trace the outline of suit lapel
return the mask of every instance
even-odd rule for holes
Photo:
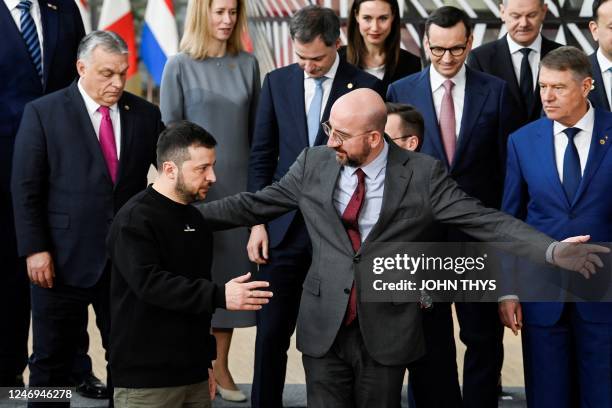
[[[549,182],[552,188],[552,191],[557,195],[559,200],[569,206],[569,203],[565,194],[558,174],[555,156],[553,125],[553,121],[546,119],[543,122],[533,140],[532,146],[535,153],[535,159],[542,161],[542,170]]]
[[[342,243],[349,254],[353,254],[353,248],[340,217],[333,203],[333,196],[338,178],[340,176],[341,166],[333,157],[331,160],[326,160],[321,162],[321,174],[324,175],[321,190],[324,198],[325,196],[324,205],[325,211],[330,215],[328,220],[331,224],[329,229],[335,234],[337,239]]]
[[[529,114],[519,88],[518,80],[515,73],[511,55],[507,40],[507,34],[496,43],[499,50],[496,54],[500,59],[499,64],[501,76],[506,81],[509,91],[515,100],[520,102],[520,106],[524,110],[525,114]]]
[[[44,49],[44,73],[43,73],[45,88],[47,83],[47,80],[52,62],[52,57],[54,54],[57,43],[58,23],[58,7],[55,3],[55,0],[48,0],[38,3],[41,11],[41,18],[43,27],[44,39],[43,47]]]
[[[133,140],[133,136],[134,118],[129,105],[125,100],[126,98],[124,94],[118,103],[118,108],[120,113],[121,127],[121,135],[120,139],[121,147],[121,151],[119,161],[119,167],[116,185],[120,182],[123,174],[126,170],[126,165],[130,160],[131,147]]]
[[[601,73],[601,69],[597,59],[596,52],[590,56],[590,60],[592,65],[593,73],[594,85],[595,89],[590,92],[589,96],[593,95],[592,96],[595,101],[594,102],[600,106],[605,106],[609,111],[610,109],[608,100],[606,95],[605,84]]]
[[[419,78],[414,91],[414,95],[421,95],[425,96],[416,104],[421,110],[421,112],[426,122],[425,127],[427,135],[424,140],[424,144],[430,144],[433,150],[436,152],[435,157],[438,158],[444,162],[448,169],[448,163],[446,158],[446,154],[442,145],[440,129],[434,105],[430,77],[430,73],[431,65],[422,71]],[[409,92],[412,90],[406,90]]]
[[[575,205],[581,196],[585,191],[593,178],[612,142],[612,128],[605,123],[603,118],[602,111],[595,109],[595,119],[591,142],[587,161],[584,172],[583,177],[573,201],[572,205]]]
[[[339,62],[338,68],[331,87],[329,96],[322,115],[322,122],[323,122],[329,119],[331,108],[337,99],[352,89],[352,84],[350,89],[349,86],[350,81],[346,71],[346,63],[341,59]],[[315,145],[321,145],[325,141],[326,137],[321,126],[320,128],[315,141]]]
[[[460,133],[457,142],[457,147],[454,156],[454,161],[451,167],[451,172],[459,165],[460,165],[469,141],[474,133],[473,128],[489,92],[474,76],[473,70],[466,66],[466,81],[463,113],[461,123]]]
[[[95,166],[99,166],[104,169],[104,173],[106,178],[109,183],[112,183],[100,145],[99,141],[82,97],[77,86],[77,81],[74,81],[68,91],[69,100],[68,103],[71,107],[73,111],[73,115],[70,117],[74,118],[75,124],[75,128],[89,150]]]
[[[404,165],[407,159],[404,152],[386,137],[389,148],[385,175],[383,199],[380,214],[378,219],[367,238],[360,248],[361,253],[368,243],[376,240],[393,219],[393,216],[405,195],[407,189],[413,172]]]
[[[288,90],[291,103],[291,109],[295,121],[297,136],[302,143],[303,148],[309,146],[308,133],[308,127],[307,123],[304,96],[304,71],[296,64],[294,64],[289,76]]]

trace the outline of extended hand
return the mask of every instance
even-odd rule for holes
[[[265,226],[261,224],[252,227],[251,232],[247,246],[247,250],[249,258],[252,262],[259,264],[266,264],[268,260],[268,250],[269,244],[268,235]]]
[[[210,399],[211,401],[215,399],[216,393],[216,380],[214,374],[214,370],[210,368],[208,368],[208,373],[209,375],[208,380],[208,384]]]
[[[515,335],[518,335],[519,330],[521,330],[522,326],[522,308],[520,302],[517,300],[511,299],[506,300],[502,300],[499,304],[498,309],[499,316],[501,321],[504,325],[512,330]]]
[[[266,304],[270,301],[267,299],[273,296],[272,291],[257,290],[260,288],[265,288],[269,286],[269,283],[265,281],[256,281],[248,282],[252,274],[248,273],[231,280],[225,284],[226,306],[226,310],[260,310],[263,304]]]
[[[43,288],[52,288],[55,275],[53,260],[50,252],[39,252],[30,255],[26,258],[27,272],[31,282]]]
[[[555,246],[553,256],[553,264],[562,268],[578,272],[588,279],[591,275],[596,273],[596,267],[603,267],[603,263],[596,253],[609,253],[611,249],[598,245],[590,244],[586,244],[590,239],[590,235],[584,235],[567,238]]]

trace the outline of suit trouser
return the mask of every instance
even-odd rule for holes
[[[254,373],[251,400],[253,408],[282,408],[282,397],[286,373],[287,355],[291,336],[295,329],[302,290],[302,285],[311,262],[311,249],[309,237],[303,221],[298,214],[290,227],[281,244],[269,251],[269,261],[267,265],[261,265],[256,279],[270,282],[270,289],[274,294],[269,303],[257,313],[257,333],[255,345],[255,354]]]
[[[107,269],[100,279],[92,288],[80,288],[57,284],[51,289],[46,289],[31,285],[33,344],[33,353],[29,360],[30,378],[29,384],[33,387],[47,387],[51,386],[62,387],[70,385],[70,376],[79,343],[82,327],[86,324],[88,316],[88,305],[92,303],[96,316],[96,322],[101,334],[102,344],[108,357],[109,332],[110,328],[109,292],[110,285],[110,274]],[[110,393],[112,396],[112,382],[110,378],[110,373],[107,366],[107,381]],[[63,403],[59,403],[53,406],[66,407],[70,405]],[[38,403],[29,403],[28,407],[38,407]],[[46,408],[51,405],[39,405]]]
[[[17,253],[12,208],[10,201],[10,195],[6,193],[0,193],[0,223],[4,238],[3,243],[0,247],[0,326],[4,334],[0,336],[0,386],[20,385],[15,381],[23,372],[27,364],[28,358],[27,346],[30,322],[30,289],[25,260],[18,257]],[[91,372],[92,368],[91,360],[87,354],[89,342],[86,323],[82,329],[77,356],[74,363],[73,374],[77,379]]]
[[[394,408],[400,406],[401,392],[405,370],[405,366],[385,366],[375,361],[366,349],[360,330],[358,320],[347,326],[342,325],[331,348],[324,356],[317,358],[303,354],[302,358],[306,376],[307,398],[307,404],[309,408]]]
[[[455,343],[451,307],[451,303],[435,303],[432,310],[423,313],[423,319],[426,349],[426,355],[423,360],[423,377],[433,379],[433,381],[422,383],[421,387],[429,395],[434,395],[435,402],[424,405],[417,403],[416,408],[442,407],[447,408],[459,407],[474,408],[498,407],[497,387],[499,372],[503,359],[503,327],[499,320],[496,303],[455,303],[460,329],[460,339],[467,346],[464,358],[463,389],[463,398],[460,394],[457,373]],[[412,389],[417,392],[415,384]]]
[[[575,303],[567,303],[559,321],[551,326],[538,326],[526,323],[522,332],[523,355],[527,404],[530,408],[550,407],[561,408],[612,407],[612,323],[600,323],[587,321],[580,316]]]

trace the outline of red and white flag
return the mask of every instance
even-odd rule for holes
[[[127,75],[128,79],[138,71],[138,57],[135,45],[135,36],[134,21],[129,0],[104,0],[98,25],[98,30],[103,30],[112,31],[121,36],[128,46],[129,52],[129,69]]]
[[[92,31],[91,20],[91,16],[88,1],[86,0],[75,0],[76,3],[79,9],[82,19],[86,35],[87,34]]]

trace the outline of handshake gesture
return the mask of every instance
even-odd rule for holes
[[[251,276],[251,272],[235,278],[225,284],[226,310],[260,310],[264,304],[268,303],[273,294],[271,291],[261,290],[268,287],[269,283],[265,281],[248,281]]]

